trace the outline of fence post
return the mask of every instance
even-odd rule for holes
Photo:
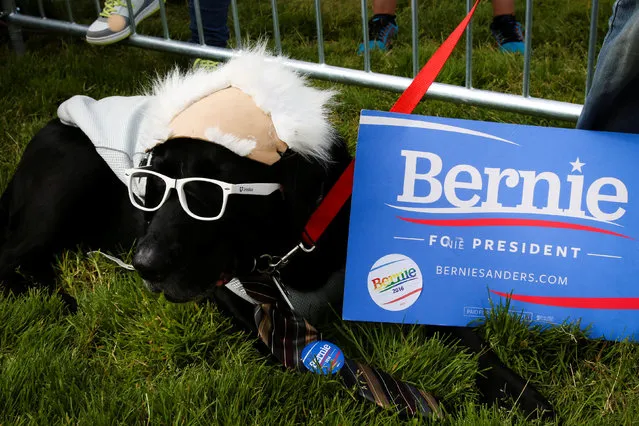
[[[531,52],[533,13],[533,0],[526,0],[525,30],[525,42],[523,80],[523,97],[530,97],[530,78],[531,56]]]
[[[73,16],[71,4],[69,0],[65,0],[65,4],[67,12],[67,15],[70,22],[73,23],[75,22]]]
[[[38,5],[38,8],[41,18],[46,18],[45,13],[43,2],[43,0],[39,0],[37,1]]]
[[[232,14],[233,18],[234,28],[236,43],[236,49],[242,50],[241,31],[239,21],[239,15],[237,3],[237,0],[232,0],[231,2]]]
[[[275,41],[276,45],[277,53],[281,55],[282,53],[282,49],[280,32],[279,23],[279,17],[277,9],[277,0],[271,0],[272,15],[273,21],[273,28]]]
[[[8,26],[8,31],[11,44],[14,50],[18,56],[22,56],[25,52],[25,46],[23,37],[21,27],[11,22],[7,22]],[[4,17],[12,14],[17,13],[15,2],[14,0],[1,0],[0,17]]]
[[[472,19],[466,29],[466,58],[465,81],[465,87],[469,89],[472,88],[472,49],[473,51],[472,42]],[[472,0],[466,0],[466,13],[468,14],[472,7]]]
[[[418,4],[417,0],[411,0],[412,36],[412,52],[413,74],[413,78],[417,75],[421,67],[419,60],[419,45],[418,41],[419,37],[418,20]]]
[[[585,96],[587,96],[591,86],[594,72],[595,56],[595,47],[597,40],[597,31],[598,9],[598,0],[592,0],[591,5],[590,30],[589,37],[588,57],[587,64],[587,75],[585,92]]]
[[[367,0],[361,0],[361,11],[362,25],[363,39],[364,71],[366,72],[371,72],[369,39],[368,28]]]
[[[320,64],[325,64],[324,42],[323,35],[322,13],[321,8],[321,4],[320,0],[315,0],[316,25],[317,30],[318,50],[318,60]]]

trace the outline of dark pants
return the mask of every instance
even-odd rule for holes
[[[228,11],[230,0],[199,0],[200,11],[201,13],[204,41],[206,45],[218,47],[227,47],[227,42],[229,38],[229,32],[227,24]],[[189,0],[189,8],[191,37],[190,42],[200,44],[196,20],[194,0]]]
[[[599,55],[592,86],[585,103],[584,108],[578,122],[577,127],[583,129],[635,133],[639,133],[639,0],[617,0],[613,7],[612,15],[609,22],[609,29]]]

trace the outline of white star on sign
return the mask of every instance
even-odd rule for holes
[[[570,162],[568,163],[572,165],[572,169],[571,172],[577,171],[583,173],[581,168],[587,163],[581,163],[579,158],[578,156],[575,162]]]

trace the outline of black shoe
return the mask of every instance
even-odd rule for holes
[[[375,16],[368,22],[369,38],[369,50],[373,50],[377,49],[383,51],[389,50],[392,46],[392,41],[398,32],[398,26],[395,20],[395,15],[381,14]],[[358,55],[362,55],[364,51],[364,45],[362,42],[358,49]]]
[[[501,15],[493,18],[493,21],[490,26],[490,30],[502,52],[519,53],[524,53],[524,39],[521,24],[516,19],[514,15]]]

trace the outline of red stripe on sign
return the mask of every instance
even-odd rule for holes
[[[449,219],[437,220],[421,219],[398,217],[400,219],[408,222],[426,225],[439,226],[475,227],[490,226],[521,226],[532,227],[555,228],[576,230],[606,234],[628,239],[634,238],[618,233],[600,228],[570,223],[533,219],[505,218],[458,219]]]
[[[509,298],[512,300],[547,306],[551,306],[573,308],[598,309],[639,310],[639,298],[613,298],[581,297],[564,297],[536,296],[512,294],[491,290],[492,293],[500,296]]]
[[[409,293],[398,298],[385,303],[383,304],[390,304],[399,301],[408,297],[413,294],[421,291],[422,289],[423,288],[419,288],[410,292]]]

